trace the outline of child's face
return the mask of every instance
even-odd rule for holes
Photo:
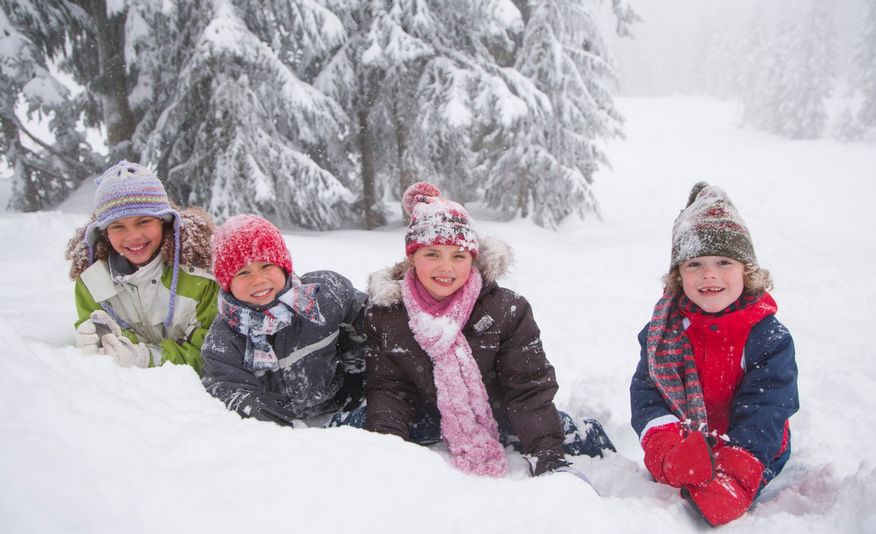
[[[271,303],[285,286],[286,274],[283,268],[273,263],[257,262],[251,262],[242,267],[232,278],[229,289],[234,297],[245,303],[257,306],[261,306]]]
[[[685,261],[679,267],[684,293],[693,302],[706,312],[713,313],[721,311],[740,297],[744,288],[744,264],[731,258],[716,256],[702,256]]]
[[[147,216],[133,216],[119,219],[109,224],[106,229],[108,240],[115,251],[124,257],[132,264],[138,268],[152,260],[162,243],[163,231],[163,221],[159,218]]]
[[[421,247],[408,257],[414,268],[418,279],[432,297],[439,301],[451,295],[465,284],[470,275],[473,258],[470,252],[455,245],[433,245]]]

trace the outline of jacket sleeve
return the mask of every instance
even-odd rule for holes
[[[92,312],[98,310],[102,309],[100,305],[96,303],[91,294],[84,283],[81,278],[77,278],[75,282],[74,291],[74,297],[77,314],[77,319],[74,324],[74,328],[78,328],[80,324],[90,318]]]
[[[219,287],[215,281],[203,279],[203,289],[197,299],[196,314],[192,319],[188,329],[187,338],[176,340],[168,338],[161,341],[158,348],[161,353],[161,363],[168,361],[173,363],[190,365],[199,375],[203,375],[203,361],[200,353],[207,331],[217,312],[217,299]],[[103,308],[93,298],[81,279],[76,279],[74,292],[78,318],[74,326],[78,327],[81,323],[89,318],[92,312]],[[123,333],[134,343],[140,343],[137,333],[128,329],[123,329]],[[155,345],[149,345],[154,354],[150,366],[155,364]]]
[[[502,325],[502,334],[496,360],[496,370],[501,389],[502,400],[510,423],[521,444],[524,453],[540,457],[561,457],[564,434],[561,422],[553,399],[558,388],[554,369],[548,361],[543,349],[539,329],[534,319],[530,305],[524,298],[509,292],[514,298],[503,309],[513,309],[516,305],[516,313],[512,314],[507,324]]]
[[[640,345],[640,359],[631,381],[630,388],[631,418],[631,425],[641,440],[648,429],[663,424],[679,420],[672,413],[650,376],[648,365],[647,348],[647,336],[648,324],[639,333],[638,338]]]
[[[797,370],[793,340],[787,329],[773,316],[769,316],[753,327],[746,344],[744,357],[746,372],[732,402],[730,424],[727,434],[731,444],[740,446],[750,452],[766,465],[781,455],[786,421],[800,408],[797,386]]]
[[[87,287],[81,278],[77,278],[75,283],[74,292],[74,296],[77,312],[77,319],[74,324],[77,329],[81,323],[89,319],[93,311],[103,310],[101,305],[95,301]],[[139,339],[135,332],[129,329],[122,329],[123,334],[134,343],[139,343]]]
[[[339,326],[340,332],[337,348],[338,357],[343,364],[344,371],[348,373],[363,373],[365,365],[365,346],[366,342],[365,327],[365,306],[367,298],[366,294],[354,288],[351,282],[346,278],[336,273],[330,273],[333,278],[332,287],[337,296],[339,307],[343,312]]]
[[[207,392],[224,403],[228,409],[237,412],[240,416],[276,422],[285,425],[291,425],[295,418],[293,412],[284,406],[285,399],[281,396],[267,392],[262,380],[244,369],[243,360],[245,341],[243,337],[232,331],[220,317],[216,317],[205,338],[201,350],[204,363],[204,372],[202,380]]]
[[[160,344],[160,348],[164,361],[169,361],[175,364],[183,364],[190,365],[199,375],[203,375],[204,362],[201,355],[201,351],[207,332],[217,313],[219,286],[214,280],[205,280],[203,290],[199,296],[195,315],[187,329],[188,333],[185,339],[174,340],[165,338]]]
[[[413,384],[409,381],[390,355],[384,354],[382,350],[381,335],[377,325],[380,321],[378,309],[368,308],[365,315],[365,331],[367,339],[365,354],[365,373],[366,413],[365,428],[370,431],[399,436],[405,440],[409,439],[411,425],[413,424],[416,410],[415,400],[419,397]]]

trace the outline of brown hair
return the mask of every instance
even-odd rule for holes
[[[181,211],[175,206],[171,206],[180,213],[180,264],[209,269],[211,265],[210,245],[214,227],[211,217],[200,207],[191,207]],[[87,224],[77,229],[68,243],[65,258],[71,262],[69,276],[73,281],[89,266],[87,246],[84,237],[88,224],[94,220],[93,215]],[[172,264],[174,255],[173,221],[164,221],[161,254],[165,262]],[[112,249],[105,231],[100,231],[94,245],[93,261],[106,260]]]
[[[750,295],[757,294],[762,292],[771,290],[773,286],[772,278],[768,270],[764,269],[752,264],[745,264],[745,269],[743,275],[744,287],[743,292]],[[679,295],[683,292],[682,280],[680,274],[680,266],[676,265],[666,274],[662,278],[664,294]]]

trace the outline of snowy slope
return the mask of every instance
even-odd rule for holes
[[[3,532],[237,532],[241,531],[530,533],[537,532],[701,532],[710,530],[670,489],[651,483],[641,464],[641,450],[629,425],[628,382],[639,355],[635,335],[649,317],[669,257],[670,226],[694,182],[703,178],[726,189],[751,228],[759,260],[774,274],[780,318],[796,337],[802,411],[792,419],[794,453],[785,471],[763,493],[753,512],[721,530],[728,532],[876,532],[876,463],[871,459],[876,407],[876,353],[870,340],[876,300],[874,221],[869,209],[875,190],[876,146],[819,141],[793,142],[736,127],[734,104],[695,98],[620,100],[628,137],[607,147],[615,169],[601,172],[596,186],[604,221],[569,221],[555,234],[520,220],[505,224],[479,220],[480,233],[503,237],[513,245],[518,261],[506,284],[531,300],[549,357],[557,369],[561,386],[557,404],[576,415],[599,417],[620,451],[604,461],[578,460],[602,495],[566,473],[530,480],[521,457],[511,453],[511,474],[503,480],[478,479],[454,470],[445,452],[351,429],[290,429],[238,418],[204,392],[193,370],[171,366],[147,370],[121,369],[102,356],[83,356],[72,346],[74,310],[63,250],[74,227],[86,219],[88,192],[55,213],[0,214],[0,290],[0,338],[6,350],[0,361],[0,519]],[[368,273],[401,258],[403,230],[398,225],[373,232],[287,233],[297,271],[334,268],[363,288]]]

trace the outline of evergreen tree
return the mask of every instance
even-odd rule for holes
[[[775,32],[771,30],[777,22],[772,12],[762,5],[751,14],[742,55],[748,59],[742,75],[743,79],[741,94],[743,122],[759,129],[772,130],[774,122],[774,111],[778,103],[778,92],[775,82],[780,76],[784,59],[782,55],[787,51],[787,47],[780,46]]]
[[[16,210],[33,211],[52,207],[65,198],[82,180],[99,166],[97,158],[85,141],[83,133],[77,129],[80,108],[68,89],[50,72],[47,61],[63,54],[66,36],[79,31],[86,18],[85,13],[73,5],[63,2],[48,2],[39,5],[0,0],[0,149],[5,162],[13,169],[13,189],[9,207]],[[42,139],[28,129],[15,114],[20,101],[28,117],[47,117],[49,129],[54,139]]]
[[[816,0],[810,0],[800,10],[797,3],[787,4],[773,31],[765,31],[761,18],[756,16],[752,29],[754,45],[748,50],[753,72],[748,79],[748,90],[743,94],[744,120],[753,126],[795,139],[819,137],[824,129],[827,119],[825,100],[830,96],[834,66],[834,30],[829,6]]]
[[[621,135],[621,117],[615,108],[607,86],[614,78],[606,48],[592,12],[580,2],[565,0],[530,0],[519,4],[525,25],[522,44],[517,53],[515,68],[530,80],[548,102],[545,113],[528,113],[518,122],[499,127],[493,136],[483,168],[486,176],[485,203],[510,215],[530,217],[539,225],[553,227],[566,216],[577,212],[581,217],[599,213],[591,188],[593,176],[599,165],[609,163],[597,144],[600,139]]]
[[[344,158],[343,141],[349,129],[342,109],[332,100],[321,94],[297,75],[307,76],[318,67],[322,54],[342,40],[344,32],[339,20],[327,10],[307,0],[273,3],[270,13],[252,14],[264,7],[247,0],[219,1],[181,7],[174,13],[176,33],[163,37],[172,49],[188,45],[162,111],[144,139],[144,160],[154,163],[166,180],[169,193],[187,202],[204,205],[221,220],[238,212],[257,212],[283,223],[318,229],[342,226],[352,218],[351,206],[355,202],[349,161]]]
[[[825,101],[831,94],[834,66],[834,41],[835,37],[830,5],[818,0],[810,0],[801,12],[800,22],[790,27],[788,33],[786,60],[783,65],[782,76],[778,79],[777,122],[774,131],[794,139],[815,138],[821,135],[827,120]]]
[[[866,0],[861,36],[857,49],[856,60],[859,73],[857,84],[863,95],[863,101],[858,112],[858,120],[866,128],[876,128],[876,0]]]
[[[511,61],[515,44],[508,33],[509,20],[499,2],[490,0],[464,1],[404,0],[390,4],[380,1],[352,3],[336,1],[329,6],[345,20],[350,38],[335,54],[317,80],[316,86],[341,103],[355,122],[355,150],[359,157],[362,175],[367,227],[374,227],[384,220],[382,199],[388,191],[399,197],[408,184],[418,180],[434,180],[460,202],[475,198],[478,192],[472,167],[473,134],[480,132],[477,117],[526,113],[528,108],[546,105],[532,84],[517,72],[500,63]]]

